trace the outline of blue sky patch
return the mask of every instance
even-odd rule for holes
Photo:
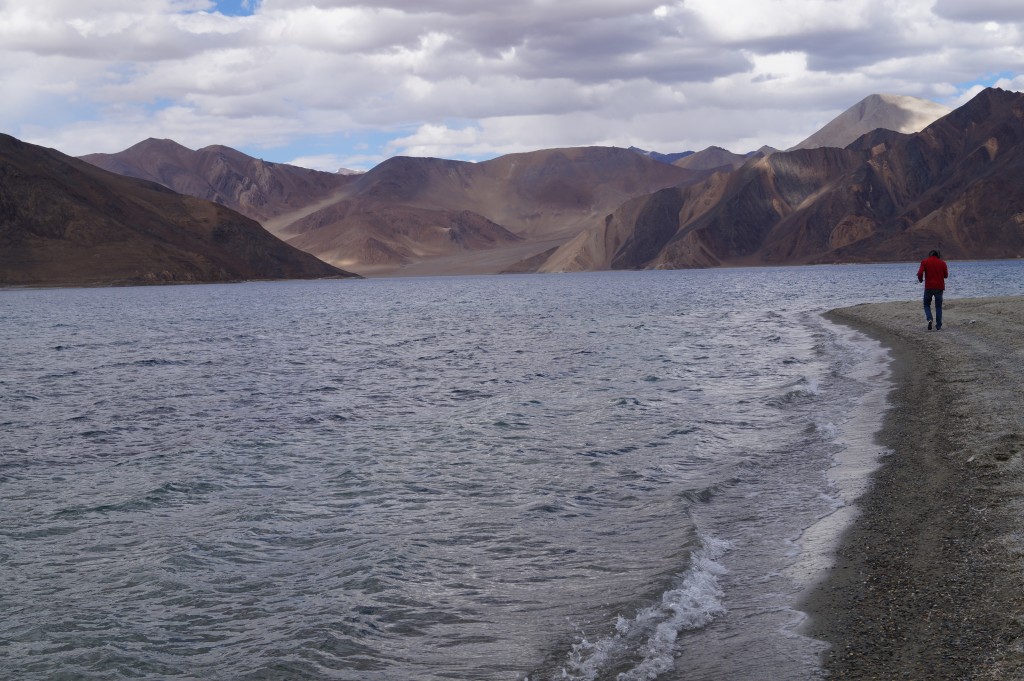
[[[216,11],[229,16],[245,16],[253,14],[258,4],[258,0],[219,0],[215,3],[216,7]]]
[[[965,91],[976,85],[980,85],[984,87],[992,87],[1000,80],[1005,79],[1012,80],[1016,74],[1009,71],[1003,71],[1001,72],[991,73],[980,79],[958,84],[958,90]]]

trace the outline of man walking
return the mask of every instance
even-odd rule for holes
[[[928,330],[932,330],[932,317],[931,302],[934,297],[935,303],[935,316],[936,330],[940,330],[942,326],[942,303],[945,286],[945,280],[948,276],[948,268],[937,250],[932,250],[926,259],[921,262],[917,275],[919,282],[924,282],[925,287],[923,300],[925,316],[928,323]]]

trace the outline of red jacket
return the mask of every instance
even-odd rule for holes
[[[924,281],[925,289],[940,290],[944,290],[945,286],[944,281],[948,276],[948,269],[946,263],[937,256],[930,256],[921,262],[917,275],[919,281]]]

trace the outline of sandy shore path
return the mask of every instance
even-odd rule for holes
[[[811,634],[833,644],[824,661],[831,679],[1024,679],[1024,297],[946,301],[943,330],[927,332],[919,302],[860,305],[831,312],[830,319],[856,327],[892,347],[895,385],[880,441],[893,453],[885,458],[869,490],[858,502],[860,515],[843,540],[837,564],[826,581],[812,592],[807,607],[812,617]]]

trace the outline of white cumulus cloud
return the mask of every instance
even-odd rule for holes
[[[1019,90],[1024,76],[1024,14],[1016,0],[529,0],[515,3],[483,3],[472,0],[261,0],[244,16],[225,16],[210,0],[0,0],[0,131],[76,154],[123,149],[147,137],[169,137],[194,148],[225,143],[274,160],[312,159],[319,163],[365,167],[393,154],[418,154],[470,159],[545,147],[593,144],[631,145],[671,152],[717,144],[741,152],[767,144],[784,149],[869,93],[920,95],[955,106],[986,83]]]

